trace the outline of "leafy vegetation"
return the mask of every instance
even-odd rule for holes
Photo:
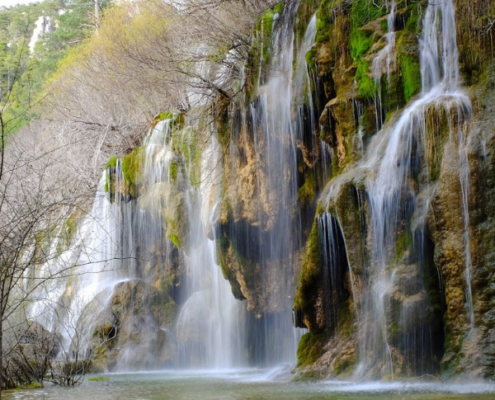
[[[0,107],[5,124],[5,133],[9,135],[28,125],[33,118],[39,115],[38,105],[47,96],[46,83],[54,73],[60,60],[67,54],[68,49],[84,41],[93,33],[96,25],[94,4],[85,0],[45,0],[44,2],[5,8],[0,8]],[[104,0],[101,4],[104,8],[110,0]],[[36,41],[35,32],[39,35]]]

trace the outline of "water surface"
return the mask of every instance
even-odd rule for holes
[[[449,385],[432,383],[404,382],[380,383],[362,383],[339,381],[311,383],[289,382],[277,378],[277,371],[249,370],[231,370],[227,371],[170,371],[98,375],[109,377],[108,381],[90,381],[86,379],[81,385],[74,388],[63,388],[47,384],[44,389],[23,390],[6,393],[4,399],[11,399],[27,400],[33,399],[66,400],[96,399],[101,400],[119,399],[132,400],[262,400],[323,400],[340,399],[351,400],[374,399],[401,400],[458,400],[462,399],[491,400],[495,399],[495,384],[482,384],[470,383]]]

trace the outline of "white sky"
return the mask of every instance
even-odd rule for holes
[[[12,6],[18,4],[26,4],[33,3],[41,1],[42,0],[0,0],[0,6]]]

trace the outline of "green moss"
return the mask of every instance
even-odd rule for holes
[[[180,248],[181,246],[181,242],[178,236],[174,235],[175,234],[170,234],[168,237],[174,244],[176,247]]]
[[[46,235],[45,231],[39,231],[39,232],[35,234],[36,247],[37,246],[43,247],[46,243],[45,244],[46,239]]]
[[[323,353],[323,348],[327,338],[326,334],[313,334],[309,332],[302,336],[298,345],[297,354],[297,366],[300,367],[314,363]]]
[[[351,357],[343,357],[335,359],[334,363],[333,364],[333,372],[338,375],[341,374],[348,372],[352,372],[352,370],[353,370],[357,360],[355,356]]]
[[[171,182],[175,184],[176,182],[177,184],[178,168],[177,162],[172,162],[170,165],[169,170],[169,174]]]
[[[112,167],[116,167],[117,163],[117,158],[116,156],[112,156],[107,162],[105,168],[107,168],[107,169]]]
[[[353,0],[352,5],[351,12],[353,27],[359,27],[363,26],[369,22],[377,19],[383,16],[387,13],[387,9],[383,1],[382,4],[378,4],[379,2],[368,0]]]
[[[335,21],[335,10],[344,3],[343,0],[323,0],[320,5],[316,14],[316,35],[315,39],[316,43],[320,43],[328,41],[332,30],[331,28]]]
[[[75,234],[77,231],[77,227],[76,218],[75,214],[70,215],[64,222],[61,230],[59,240],[57,244],[57,255],[59,255],[65,250],[69,247]]]
[[[274,12],[278,14],[281,14],[284,8],[284,2],[279,2],[281,3],[277,3],[273,8]]]
[[[305,256],[302,269],[299,278],[294,301],[294,310],[299,311],[307,310],[311,303],[312,296],[316,294],[315,289],[320,276],[320,267],[321,259],[319,238],[317,222],[315,218],[312,229],[307,242]]]
[[[108,171],[108,169],[105,174],[105,184],[104,189],[105,193],[108,193],[110,191],[111,187],[110,179],[110,175]]]
[[[169,119],[173,119],[174,117],[174,112],[172,111],[168,111],[166,112],[161,112],[158,116],[159,120],[163,120],[162,121]]]
[[[381,26],[381,28],[385,34],[386,33],[388,32],[388,23],[387,19],[382,19],[380,22]]]
[[[351,336],[354,332],[354,317],[349,308],[349,301],[343,301],[341,306],[339,310],[338,321],[338,334],[343,338],[347,338]]]
[[[316,67],[315,56],[316,53],[314,49],[310,49],[306,54],[305,57],[308,67],[314,71],[316,71]]]
[[[374,37],[365,38],[365,37],[359,34],[354,35],[354,31],[351,37],[351,54],[353,58],[357,63],[356,73],[354,78],[358,86],[358,89],[361,96],[367,99],[371,99],[375,97],[377,92],[377,86],[375,80],[368,75],[370,65],[369,61],[363,58],[364,54],[368,51],[373,42]]]
[[[87,380],[91,381],[109,381],[110,379],[109,377],[101,376],[99,377],[92,377]]]
[[[409,54],[401,53],[399,57],[399,63],[402,76],[402,80],[404,92],[404,98],[407,103],[414,95],[418,94],[421,90],[421,76],[419,60],[417,56]]]
[[[350,39],[350,49],[351,57],[356,61],[361,59],[368,51],[376,40],[376,36],[370,31],[361,29],[354,29],[351,34]]]
[[[398,261],[406,251],[411,249],[412,248],[413,240],[413,236],[410,230],[406,228],[402,233],[398,235],[396,242],[396,260]]]
[[[239,264],[242,269],[243,276],[248,285],[252,287],[254,276],[254,270],[253,263],[242,257],[239,253],[235,251],[233,244],[225,233],[217,241],[217,259],[222,271],[224,278],[229,281],[233,295],[237,299],[243,300],[245,298],[242,292],[241,287],[235,276],[235,275],[231,269],[232,266],[228,264],[226,260],[229,252],[233,253],[237,263]]]
[[[264,12],[259,21],[255,29],[257,31],[262,43],[262,54],[263,60],[265,64],[269,63],[271,56],[271,40],[270,40],[273,29],[273,25],[275,12],[271,9],[269,9]]]
[[[316,183],[315,178],[314,171],[309,171],[309,173],[305,180],[303,185],[298,190],[298,194],[301,206],[304,206],[311,203],[315,200],[316,192]]]
[[[295,381],[302,382],[310,382],[315,381],[321,379],[321,376],[319,372],[317,371],[303,371],[295,380]]]
[[[410,3],[408,6],[408,10],[410,10],[410,12],[406,22],[405,29],[414,33],[419,34],[421,30],[421,28],[420,7],[418,7],[418,3]]]
[[[189,180],[194,187],[199,187],[201,180],[201,165],[202,155],[201,140],[198,140],[197,131],[190,128],[186,128],[176,134],[177,138],[174,142],[174,151],[183,155],[186,162],[186,166]],[[172,177],[174,183],[177,175],[176,171],[172,174],[176,177]],[[178,166],[175,166],[176,170]]]
[[[226,108],[218,120],[218,125],[216,137],[222,148],[226,149],[230,142],[230,120],[228,110],[227,112]]]
[[[37,382],[30,382],[32,383],[22,385],[17,387],[16,386],[16,390],[35,389],[37,389],[44,388],[44,387],[43,383]]]
[[[399,334],[399,330],[398,326],[397,321],[393,320],[389,325],[389,332],[392,337],[397,338]]]
[[[139,179],[140,175],[140,168],[143,162],[143,152],[141,147],[137,147],[133,151],[122,158],[122,172],[126,185],[129,189],[129,194],[134,197],[136,193],[135,192],[135,186]]]

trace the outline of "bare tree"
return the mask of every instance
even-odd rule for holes
[[[15,328],[17,323],[10,321],[22,308],[29,296],[48,280],[59,279],[62,275],[72,274],[74,264],[58,266],[50,271],[50,262],[58,256],[58,251],[49,247],[65,222],[77,210],[84,209],[93,195],[94,185],[85,184],[87,179],[91,180],[92,176],[80,175],[80,158],[72,157],[73,153],[78,153],[73,149],[78,145],[63,135],[53,135],[53,125],[44,126],[40,123],[34,124],[17,136],[10,138],[8,146],[4,149],[3,166],[3,174],[0,180],[0,345],[3,340],[3,332],[8,328]],[[26,353],[18,352],[15,359],[18,365],[22,359],[28,358]],[[45,270],[42,276],[39,271],[42,266]],[[0,387],[5,387],[5,382],[0,382]],[[3,357],[0,352],[0,366]],[[9,326],[4,325],[9,319]],[[23,335],[12,335],[19,338]]]

